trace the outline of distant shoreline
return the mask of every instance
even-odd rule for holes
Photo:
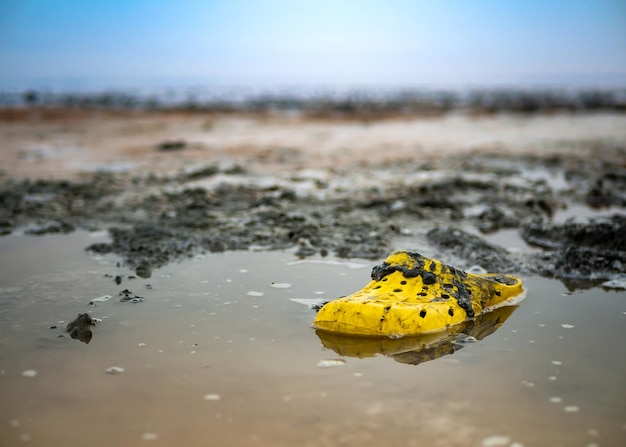
[[[234,87],[187,87],[142,89],[65,90],[33,89],[0,91],[0,109],[26,109],[49,108],[111,110],[185,111],[228,112],[276,112],[299,113],[308,116],[359,116],[377,118],[393,115],[421,116],[438,115],[455,111],[466,111],[474,113],[491,113],[508,112],[521,113],[606,111],[617,112],[626,112],[626,87],[616,88],[556,88],[490,87],[461,90],[457,89],[432,89],[413,87],[347,88],[280,87],[266,88]]]

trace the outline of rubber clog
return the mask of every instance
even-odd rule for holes
[[[313,324],[315,329],[341,334],[398,338],[440,332],[471,319],[480,314],[506,304],[514,298],[523,294],[522,280],[509,274],[472,274],[423,256],[415,252],[395,251],[380,265],[373,268],[371,276],[372,281],[361,290],[350,295],[329,302],[320,309]]]

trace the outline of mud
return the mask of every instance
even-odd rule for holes
[[[257,171],[234,165],[205,165],[175,172],[134,175],[128,172],[83,174],[80,180],[17,179],[4,174],[0,194],[0,227],[4,236],[19,231],[34,235],[71,232],[77,229],[109,231],[111,241],[86,247],[89,251],[100,254],[115,253],[138,277],[149,278],[155,268],[202,253],[236,250],[297,248],[298,257],[331,254],[341,258],[381,259],[394,248],[420,250],[429,247],[465,268],[477,265],[489,271],[526,272],[562,279],[575,288],[617,278],[626,273],[626,220],[623,215],[626,200],[626,149],[618,144],[594,148],[594,159],[587,159],[588,152],[544,156],[538,155],[483,153],[444,159],[393,162],[381,167],[324,171],[322,176],[299,170],[276,175],[269,182]],[[515,230],[531,246],[541,247],[543,252],[514,253],[481,237],[504,229]],[[571,207],[586,210],[576,223],[554,223],[555,216]],[[590,218],[596,210],[608,210],[616,215],[602,220]],[[172,142],[163,142],[159,150],[171,150]],[[177,151],[186,147],[174,141]]]
[[[76,339],[84,343],[89,344],[93,336],[91,328],[96,325],[96,321],[87,313],[81,313],[73,320],[66,326],[66,330],[70,335],[71,338]]]

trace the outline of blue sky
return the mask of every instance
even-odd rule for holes
[[[42,78],[63,79],[116,78],[129,80],[147,78],[195,78],[218,82],[335,83],[387,83],[478,82],[563,79],[569,76],[581,76],[591,79],[608,75],[626,78],[626,0],[428,0],[219,0],[0,0],[0,78],[29,79]]]

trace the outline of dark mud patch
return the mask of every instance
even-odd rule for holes
[[[88,250],[101,254],[113,253],[139,277],[148,278],[156,268],[199,254],[237,250],[293,248],[298,257],[330,254],[343,258],[381,259],[394,249],[422,250],[417,244],[424,244],[443,257],[453,255],[463,269],[476,265],[494,272],[527,272],[587,284],[609,279],[624,273],[626,254],[623,210],[624,148],[610,146],[591,161],[572,155],[546,158],[481,154],[432,165],[411,163],[353,172],[333,172],[322,181],[298,171],[272,178],[272,182],[244,170],[214,165],[196,167],[193,171],[164,175],[95,174],[79,182],[5,180],[0,190],[0,228],[5,235],[17,230],[37,235],[81,229],[109,231],[111,241],[88,246]],[[518,229],[527,244],[545,249],[544,253],[514,253],[465,230],[472,227],[484,235],[504,229]],[[554,217],[571,205],[582,207],[592,216],[595,209],[590,207],[590,197],[603,197],[592,204],[610,204],[617,215],[608,219],[555,225]]]
[[[456,256],[469,261],[491,272],[519,272],[522,268],[522,264],[514,259],[511,253],[504,248],[494,244],[490,244],[480,237],[452,227],[439,226],[434,228],[427,233],[428,240],[437,247],[447,251],[452,251]]]
[[[92,327],[96,325],[96,321],[87,313],[81,313],[73,320],[66,326],[66,330],[69,334],[72,339],[76,339],[84,343],[89,344],[92,339],[93,335],[92,331]]]
[[[529,219],[523,223],[520,232],[522,237],[527,243],[547,249],[549,251],[533,256],[536,272],[544,276],[559,278],[572,289],[589,284],[595,284],[616,278],[626,274],[626,215],[616,214],[608,217],[590,219],[585,223],[569,221],[559,225],[539,219]]]

